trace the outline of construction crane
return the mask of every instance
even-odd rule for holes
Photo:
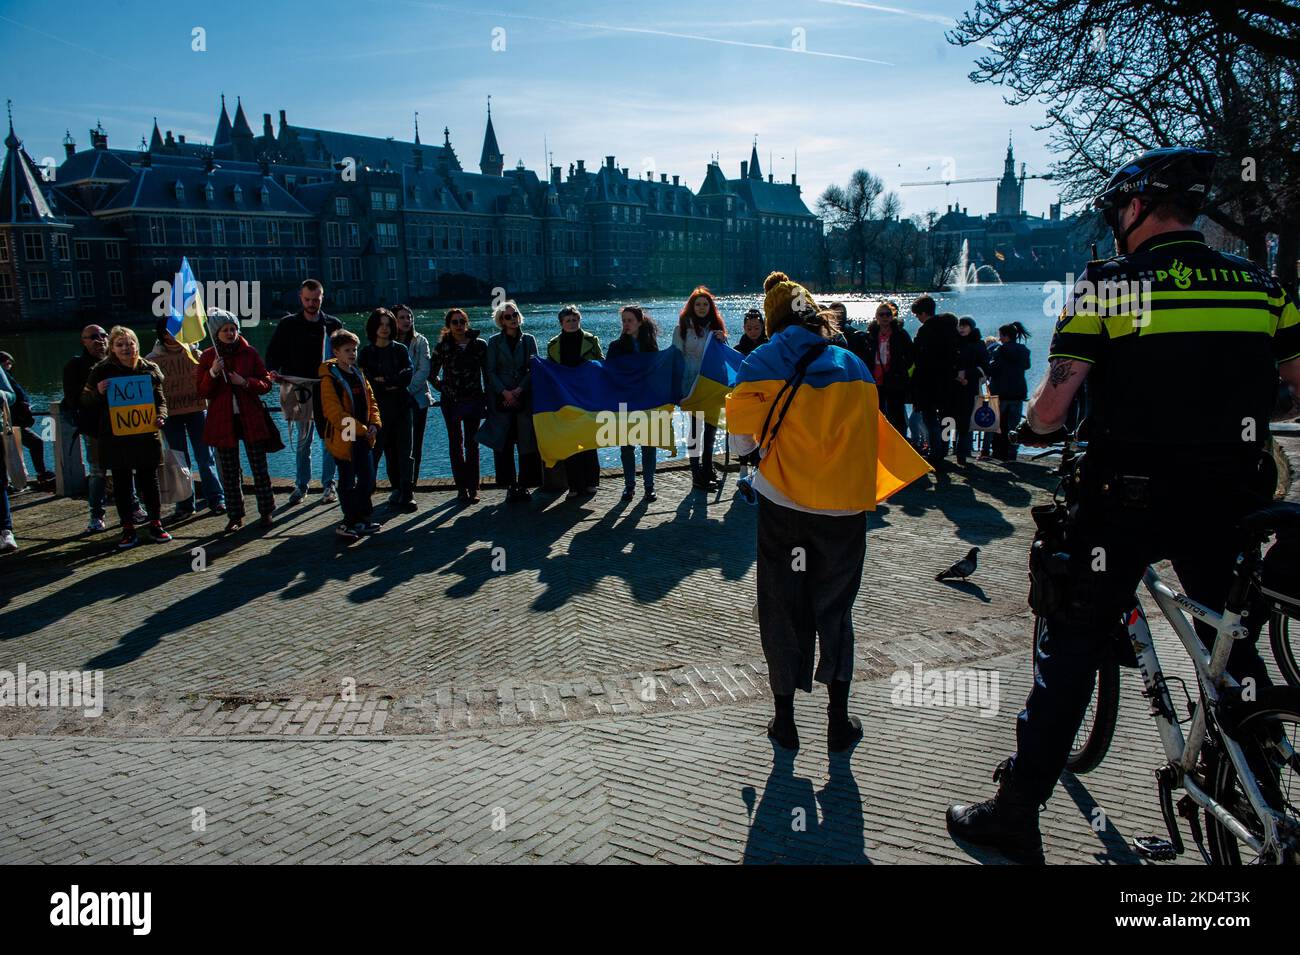
[[[944,185],[989,182],[999,182],[1003,177],[997,176],[995,177],[983,177],[900,183],[902,187]],[[1033,179],[1052,180],[1057,177],[1052,173],[1027,175],[1025,166],[1022,162],[1021,173],[1018,180],[1022,187],[1026,179]]]

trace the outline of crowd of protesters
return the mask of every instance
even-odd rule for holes
[[[85,454],[89,534],[105,531],[109,477],[121,532],[118,548],[171,539],[165,525],[206,511],[227,517],[226,532],[241,530],[246,516],[243,460],[251,474],[260,528],[272,527],[276,510],[266,456],[289,445],[296,457],[290,507],[303,502],[313,477],[313,446],[320,444],[321,503],[341,505],[336,534],[351,541],[378,531],[371,502],[382,461],[389,486],[389,507],[413,512],[430,407],[439,406],[446,427],[451,470],[462,507],[479,502],[481,443],[492,451],[496,479],[508,502],[526,501],[544,480],[532,419],[530,361],[539,354],[566,366],[623,354],[677,348],[683,356],[683,393],[691,392],[709,339],[731,343],[718,300],[702,285],[690,293],[665,344],[655,321],[637,304],[620,309],[621,334],[604,349],[573,304],[559,310],[559,331],[540,348],[515,301],[501,303],[491,313],[496,332],[485,340],[462,308],[448,309],[436,337],[420,333],[409,305],[374,309],[365,324],[365,345],[325,310],[322,283],[308,278],[299,289],[300,309],[278,321],[263,358],[242,334],[237,316],[215,309],[209,312],[210,347],[181,344],[160,320],[152,350],[143,356],[137,335],[126,327],[82,329],[80,352],[63,368],[63,454]],[[973,410],[995,396],[1000,410],[995,432],[982,434],[981,458],[1015,459],[1007,434],[1018,424],[1027,394],[1028,332],[1016,321],[986,341],[972,318],[937,312],[933,298],[923,295],[910,305],[918,327],[910,334],[895,302],[882,301],[864,328],[850,322],[842,302],[827,306],[836,324],[830,342],[857,355],[876,383],[881,414],[937,467],[952,449],[962,467],[973,454]],[[105,394],[111,377],[146,374],[152,380],[157,432],[114,435]],[[13,356],[0,352],[0,394],[10,409],[10,422],[37,469],[37,483],[52,481],[28,400],[15,378]],[[717,426],[688,414],[692,487],[716,492],[721,478],[713,460]],[[646,501],[656,501],[656,447],[620,447],[624,501],[636,495],[638,463]],[[562,461],[569,498],[589,497],[599,491],[600,467],[596,450],[588,448]],[[163,515],[159,479],[166,451],[199,481]],[[746,355],[770,339],[763,310],[750,308],[733,346]],[[738,452],[738,494],[753,505],[757,456]],[[5,483],[0,480],[0,553],[16,550]],[[286,432],[283,436],[262,400],[277,387]]]

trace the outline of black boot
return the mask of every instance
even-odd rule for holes
[[[1037,800],[1027,797],[1017,785],[1012,773],[1011,762],[1009,758],[998,765],[993,774],[994,780],[1000,782],[995,798],[973,805],[951,805],[946,812],[947,828],[953,836],[975,845],[996,849],[1010,859],[1023,864],[1044,864],[1044,856],[1038,820],[1040,806]]]
[[[828,720],[828,748],[830,752],[843,752],[851,747],[864,736],[861,724],[858,718],[849,716],[847,710],[850,682],[834,680],[828,687],[830,702],[827,708]]]
[[[768,723],[767,735],[783,748],[790,750],[797,750],[799,746],[799,740],[794,719],[793,694],[787,695],[774,695],[775,715]]]

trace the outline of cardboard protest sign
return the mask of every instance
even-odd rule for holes
[[[106,395],[108,402],[112,435],[124,436],[157,432],[155,399],[152,378],[148,375],[109,377]]]

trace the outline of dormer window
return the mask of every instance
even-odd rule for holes
[[[211,183],[206,183],[204,187],[204,193],[206,201],[210,203],[214,200],[214,190]]]
[[[31,217],[32,203],[28,197],[25,195],[20,198],[18,205],[19,213],[19,217],[25,219]]]
[[[267,185],[263,184],[260,190],[260,200],[263,205],[269,204],[270,196],[270,191]]]
[[[174,183],[174,195],[178,202],[183,202],[185,198],[185,190],[183,185],[179,180]]]
[[[232,193],[234,204],[241,204],[243,200],[243,192],[242,187],[237,183],[233,188]]]

